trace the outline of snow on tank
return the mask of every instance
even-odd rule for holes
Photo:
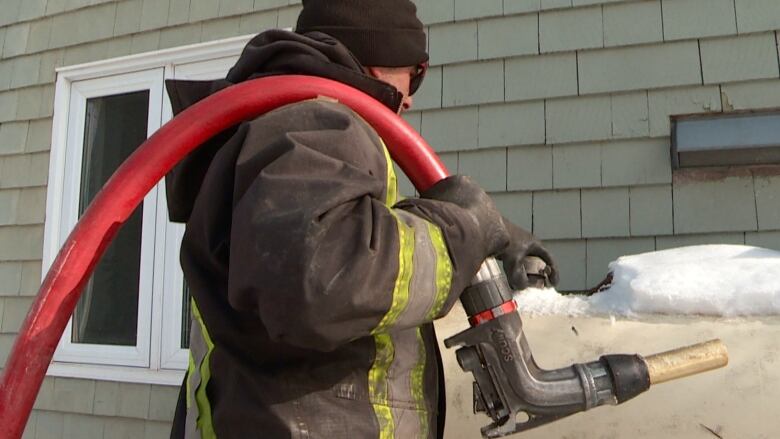
[[[703,245],[671,249],[621,257],[608,265],[613,280],[608,287],[590,296],[558,294],[554,289],[528,289],[515,295],[521,313],[529,315],[550,315],[559,314],[573,316],[612,315],[629,317],[641,314],[705,315],[731,317],[780,314],[780,252],[757,247],[734,245]]]

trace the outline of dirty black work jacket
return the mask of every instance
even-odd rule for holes
[[[268,438],[431,438],[442,436],[443,400],[439,354],[431,322],[447,313],[480,264],[481,256],[468,245],[480,234],[466,212],[453,204],[421,199],[399,200],[394,170],[382,140],[360,117],[343,105],[325,100],[315,100],[286,106],[221,133],[189,157],[169,175],[166,182],[170,214],[173,221],[187,222],[180,258],[192,299],[191,359],[171,437]],[[206,82],[169,82],[168,87],[175,113],[229,84],[261,76],[292,73],[322,76],[354,86],[396,111],[402,98],[393,87],[367,76],[345,47],[323,33],[302,35],[276,30],[257,35],[247,46],[225,80]]]

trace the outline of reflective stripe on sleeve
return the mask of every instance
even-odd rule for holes
[[[216,439],[216,435],[212,423],[211,409],[206,390],[211,375],[210,366],[210,358],[214,349],[214,345],[194,299],[191,299],[191,303],[193,323],[191,327],[190,346],[190,361],[187,384],[187,414],[185,424],[185,438]]]

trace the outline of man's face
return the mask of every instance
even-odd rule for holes
[[[419,74],[419,67],[414,66],[408,67],[368,67],[369,73],[376,78],[393,86],[403,94],[403,101],[398,113],[411,109],[413,103],[413,99],[410,93],[411,82],[414,77]]]

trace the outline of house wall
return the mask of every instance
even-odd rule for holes
[[[559,259],[563,274],[562,289],[578,290],[593,286],[605,275],[609,261],[620,255],[696,243],[743,243],[780,249],[779,177],[772,172],[745,170],[716,173],[672,173],[669,158],[669,115],[780,107],[777,31],[780,27],[780,3],[775,0],[417,0],[420,16],[428,26],[432,68],[411,112],[405,116],[431,143],[451,170],[474,176],[493,195],[506,215],[543,238]],[[55,75],[53,68],[251,33],[258,29],[293,26],[300,6],[288,0],[0,0],[0,329],[0,364],[4,362],[39,284]],[[46,378],[25,434],[27,438],[166,437],[178,389],[170,387],[65,378]],[[404,181],[403,192],[412,193],[411,185]]]

